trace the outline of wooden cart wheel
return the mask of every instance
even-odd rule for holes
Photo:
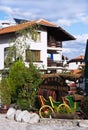
[[[57,109],[58,112],[62,114],[68,114],[72,113],[72,110],[67,104],[63,103],[62,105],[61,103]]]
[[[41,118],[49,118],[52,114],[54,111],[51,106],[47,105],[45,105],[41,107],[39,111],[39,114]]]

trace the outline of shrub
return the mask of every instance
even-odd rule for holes
[[[11,101],[11,97],[8,85],[7,79],[5,78],[3,78],[0,83],[0,91],[1,101],[3,105],[10,105]]]
[[[13,64],[13,65],[10,69],[8,77],[8,81],[11,95],[12,101],[13,103],[17,100],[19,91],[21,90],[25,83],[25,79],[24,76],[25,78],[25,73],[26,69],[23,63],[21,62],[23,61],[18,61]]]
[[[88,95],[84,97],[82,101],[82,105],[81,108],[84,113],[85,114],[87,119],[88,119]]]
[[[18,98],[20,99],[17,100],[17,104],[18,108],[20,108],[22,110],[29,110],[30,106],[30,105],[27,99]]]
[[[36,107],[35,102],[36,102],[36,98],[38,87],[41,82],[41,75],[39,70],[31,63],[30,64],[29,68],[25,67],[25,66],[22,61],[18,61],[13,64],[13,65],[10,69],[8,78],[9,86],[11,94],[12,103],[17,103],[21,109],[28,109]]]

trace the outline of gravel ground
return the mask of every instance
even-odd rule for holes
[[[0,114],[0,130],[88,130],[88,120],[68,120],[64,119],[66,120],[62,119],[41,119],[39,123],[33,124],[29,124],[21,122],[17,122],[13,120],[9,120],[4,117],[7,115],[3,114]],[[79,126],[76,125],[78,124]]]

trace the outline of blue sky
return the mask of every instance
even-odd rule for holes
[[[70,59],[80,55],[84,55],[85,54],[85,50],[86,42],[88,38],[88,0],[0,0],[0,27],[2,26],[1,23],[7,21],[14,23],[13,18],[20,18],[30,20],[41,19],[41,18],[49,21],[54,23],[58,26],[60,26],[71,34],[76,37],[76,40],[67,42],[63,42],[63,54],[69,58]]]

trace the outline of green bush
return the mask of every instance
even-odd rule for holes
[[[17,101],[17,105],[19,109],[20,108],[22,110],[29,110],[30,106],[30,105],[27,99],[26,98],[22,99],[22,97],[20,100],[20,97]]]
[[[88,95],[83,98],[81,108],[85,115],[88,120]]]
[[[8,85],[7,79],[5,78],[3,78],[0,82],[0,89],[1,103],[4,105],[10,105],[11,101],[11,97],[10,92]]]
[[[9,71],[8,80],[10,90],[12,101],[13,103],[17,101],[15,100],[17,100],[19,91],[21,90],[25,83],[25,73],[26,69],[23,63],[21,62],[23,61],[18,61],[16,62],[12,65],[12,66]]]
[[[26,67],[25,66],[22,61],[16,61],[12,66],[10,69],[8,77],[8,81],[11,95],[12,103],[18,103],[16,104],[20,106],[20,108],[24,109],[28,109],[36,107],[35,103],[36,101],[36,97],[38,89],[38,87],[41,82],[41,75],[39,70],[31,63],[30,62],[30,66],[28,68]]]

